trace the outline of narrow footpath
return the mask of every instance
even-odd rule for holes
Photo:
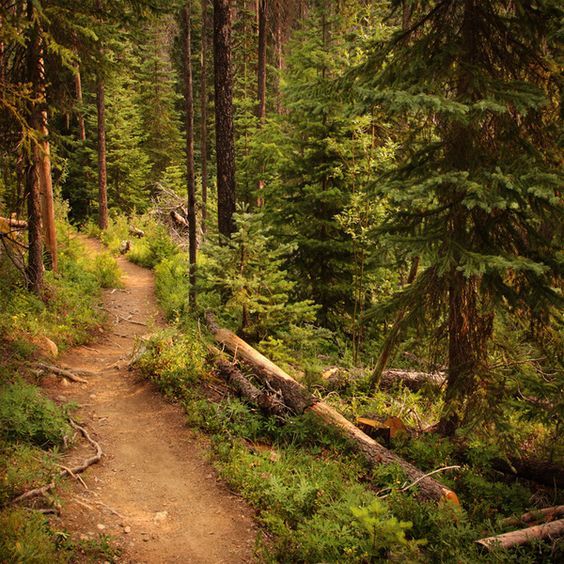
[[[126,367],[137,336],[145,334],[164,324],[155,302],[153,273],[119,258],[124,288],[104,291],[103,301],[110,322],[95,342],[68,351],[57,360],[59,366],[96,372],[88,378],[88,384],[70,383],[51,377],[46,383],[49,394],[60,402],[76,402],[80,407],[74,415],[89,431],[102,448],[104,455],[100,463],[89,468],[78,480],[67,479],[68,486],[62,490],[63,505],[60,525],[84,540],[99,538],[100,534],[114,536],[122,550],[119,563],[229,563],[252,562],[257,531],[252,520],[252,511],[222,484],[208,460],[201,440],[187,428],[181,408],[164,400],[154,386]],[[63,463],[69,465],[91,454],[92,447],[82,443]],[[83,239],[91,253],[100,248],[97,242]]]

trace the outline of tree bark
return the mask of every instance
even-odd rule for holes
[[[86,139],[86,132],[84,116],[82,107],[83,103],[82,83],[81,80],[80,65],[76,64],[76,71],[74,77],[76,98],[79,106],[78,112],[77,113],[79,129],[79,136],[80,140],[84,142]]]
[[[220,235],[226,238],[230,238],[235,229],[233,218],[235,210],[235,158],[233,112],[232,75],[231,34],[232,20],[230,4],[230,0],[214,0],[214,67],[215,101],[216,143],[217,175],[218,205],[218,227]]]
[[[259,127],[263,127],[266,117],[266,73],[267,51],[267,8],[268,10],[267,0],[258,0],[257,4],[258,14],[257,12],[258,26],[258,50],[257,83],[258,89],[257,96],[258,100],[257,113]],[[258,191],[257,204],[261,208],[264,204],[264,198],[262,194],[264,187],[264,180],[259,178],[257,184]]]
[[[528,524],[537,524],[540,522],[545,522],[554,520],[557,517],[564,515],[564,505],[550,507],[534,510],[528,512],[519,517],[512,517],[504,519],[500,522],[504,526],[516,526]]]
[[[255,386],[232,364],[224,360],[216,360],[215,365],[218,372],[237,392],[240,395],[247,399],[265,412],[282,417],[288,414],[288,410],[282,402],[274,395],[262,391]]]
[[[188,205],[189,256],[189,280],[190,284],[189,295],[189,302],[192,307],[196,307],[196,262],[197,258],[196,221],[196,212],[194,158],[194,113],[191,38],[191,0],[188,0],[183,9],[183,15],[184,33],[183,38],[184,82],[186,153],[186,158]]]
[[[481,539],[475,542],[488,550],[499,548],[506,549],[534,541],[549,538],[556,538],[564,535],[564,519],[555,521],[495,536]]]
[[[98,74],[96,82],[97,123],[98,139],[98,188],[99,210],[99,227],[103,230],[107,229],[108,225],[108,206],[107,183],[106,143],[105,112],[105,86],[103,77]]]
[[[207,314],[207,323],[217,342],[226,347],[235,357],[240,359],[253,368],[255,374],[273,388],[280,392],[286,405],[298,414],[306,411],[313,412],[328,425],[335,428],[352,443],[371,465],[390,464],[396,464],[400,466],[408,478],[414,481],[418,479],[419,493],[420,498],[439,500],[445,498],[458,502],[455,494],[430,477],[426,477],[420,470],[382,446],[351,423],[332,408],[323,402],[314,400],[304,387],[272,362],[229,330],[218,327],[212,316]]]
[[[202,197],[202,217],[201,226],[202,232],[205,237],[207,226],[207,185],[208,181],[207,160],[208,143],[207,140],[207,123],[208,119],[207,102],[207,58],[208,24],[207,5],[209,0],[201,0],[201,45],[200,60],[201,74],[200,91],[201,141],[201,175]]]
[[[35,100],[32,107],[32,125],[37,135],[33,150],[35,164],[38,173],[43,231],[48,260],[46,266],[57,271],[57,248],[53,191],[52,184],[50,151],[46,94],[46,81],[44,61],[44,47],[39,24],[34,25],[33,38],[28,48],[30,57],[28,63]],[[30,15],[33,15],[33,8],[30,8]]]
[[[43,256],[43,250],[41,230],[41,212],[39,180],[35,164],[31,158],[28,158],[25,169],[25,181],[27,197],[28,221],[28,260],[26,270],[27,284],[29,289],[37,295],[41,297],[44,287],[43,271],[44,273]]]

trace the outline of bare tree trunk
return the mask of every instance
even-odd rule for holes
[[[207,8],[208,0],[201,0],[201,44],[200,63],[201,71],[200,94],[201,132],[201,175],[202,197],[202,215],[201,228],[204,236],[206,232],[207,208],[207,181],[208,183],[207,158],[208,145],[207,138],[207,122],[208,118],[207,105],[207,59],[208,21]]]
[[[229,239],[235,228],[233,218],[235,210],[235,159],[233,113],[232,74],[231,35],[232,20],[229,0],[214,0],[214,66],[216,142],[218,206],[218,226],[220,235]]]
[[[189,247],[189,262],[190,266],[189,277],[190,283],[189,300],[192,307],[196,307],[196,266],[197,252],[196,229],[195,192],[194,149],[194,111],[193,92],[191,36],[191,0],[187,0],[183,10],[183,22],[184,26],[183,43],[184,75],[184,89],[186,132],[186,158],[188,205]]]
[[[268,10],[267,0],[258,0],[257,4],[258,14],[257,12],[258,24],[258,61],[257,70],[258,100],[257,115],[259,122],[259,127],[263,127],[266,117],[266,71],[267,49],[267,8]],[[258,190],[257,205],[261,207],[264,203],[264,199],[262,192],[264,189],[264,180],[260,177],[257,184]]]
[[[77,101],[79,105],[79,108],[77,116],[78,117],[79,133],[79,137],[81,141],[86,141],[86,133],[84,116],[82,108],[83,102],[83,98],[81,78],[80,67],[77,63],[76,67],[76,71],[74,76],[75,86],[75,92]]]
[[[33,127],[37,134],[37,138],[33,151],[33,158],[37,171],[37,175],[39,182],[41,213],[45,244],[48,255],[48,267],[57,270],[57,249],[54,206],[51,172],[50,147],[48,137],[49,133],[47,123],[46,86],[45,71],[43,53],[44,48],[39,24],[35,23],[32,40],[29,47],[28,69],[30,74],[35,100],[32,104],[31,119]],[[33,17],[33,7],[30,6],[29,16]]]
[[[26,269],[26,273],[28,288],[36,294],[42,296],[44,284],[43,277],[44,268],[43,261],[43,250],[41,230],[41,210],[39,180],[36,166],[32,159],[28,157],[25,169],[25,181],[27,197],[28,221],[28,261]]]
[[[400,332],[401,324],[405,316],[405,309],[401,309],[397,314],[394,324],[390,332],[385,341],[376,366],[371,376],[370,383],[370,389],[374,390],[378,385],[389,360],[389,358],[396,344]],[[411,284],[416,279],[419,263],[419,257],[414,257],[407,280],[407,285]]]
[[[106,144],[105,111],[105,89],[104,80],[102,76],[98,74],[96,84],[97,121],[98,139],[98,187],[99,209],[99,227],[103,230],[107,229],[108,225],[108,207],[107,184]]]

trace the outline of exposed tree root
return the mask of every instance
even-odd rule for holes
[[[33,365],[40,370],[46,372],[50,372],[54,374],[65,378],[71,381],[78,383],[89,383],[86,379],[79,377],[75,372],[42,362],[37,362]],[[93,373],[86,371],[80,371],[81,374],[88,375],[93,375]]]
[[[95,448],[96,454],[86,459],[83,463],[72,468],[63,468],[59,475],[60,478],[71,476],[78,479],[76,475],[82,473],[90,466],[99,462],[103,456],[103,452],[99,444],[93,440],[87,430],[83,427],[79,425],[71,419],[69,419],[71,426],[82,434],[82,436]],[[37,488],[25,492],[11,501],[11,504],[16,504],[40,496],[45,495],[56,486],[54,479],[47,485]]]

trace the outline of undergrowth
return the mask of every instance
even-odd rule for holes
[[[499,434],[488,428],[451,441],[430,433],[403,434],[392,440],[390,447],[424,471],[452,465],[461,466],[456,471],[440,475],[440,481],[457,492],[462,505],[427,503],[416,498],[417,487],[401,493],[400,489],[409,483],[398,466],[382,466],[369,470],[348,444],[311,416],[292,417],[283,422],[263,414],[227,394],[224,385],[213,381],[212,368],[206,360],[209,344],[187,307],[186,255],[171,247],[155,230],[156,236],[150,241],[135,243],[138,250],[129,257],[135,262],[155,268],[157,297],[169,319],[176,321],[175,328],[158,332],[139,346],[146,348],[138,363],[144,374],[155,382],[165,394],[184,405],[189,425],[210,436],[214,462],[224,480],[254,506],[266,536],[257,546],[262,559],[271,562],[464,562],[556,562],[562,554],[558,544],[540,543],[509,551],[479,552],[475,540],[500,531],[499,519],[528,510],[538,498],[525,484],[504,477],[492,469],[492,459],[503,455],[503,445],[518,442],[508,434],[498,445]],[[302,355],[288,348],[288,339],[279,342],[271,338],[258,345],[266,354],[292,371],[313,391],[352,420],[363,415],[382,419],[388,416],[400,417],[410,429],[421,430],[437,421],[442,409],[441,399],[432,389],[414,393],[402,387],[386,392],[368,393],[367,377],[356,378],[336,394],[319,374],[333,357],[322,358],[315,343]],[[200,308],[219,311],[220,296],[204,289],[198,296]],[[110,249],[124,232],[127,222],[118,219],[113,236],[108,234]],[[236,316],[220,311],[220,323],[230,326]],[[207,255],[200,253],[199,261],[205,272]],[[522,437],[531,432],[533,427],[520,426]],[[459,439],[465,441],[464,457],[460,457]],[[296,344],[308,342],[296,334]]]

